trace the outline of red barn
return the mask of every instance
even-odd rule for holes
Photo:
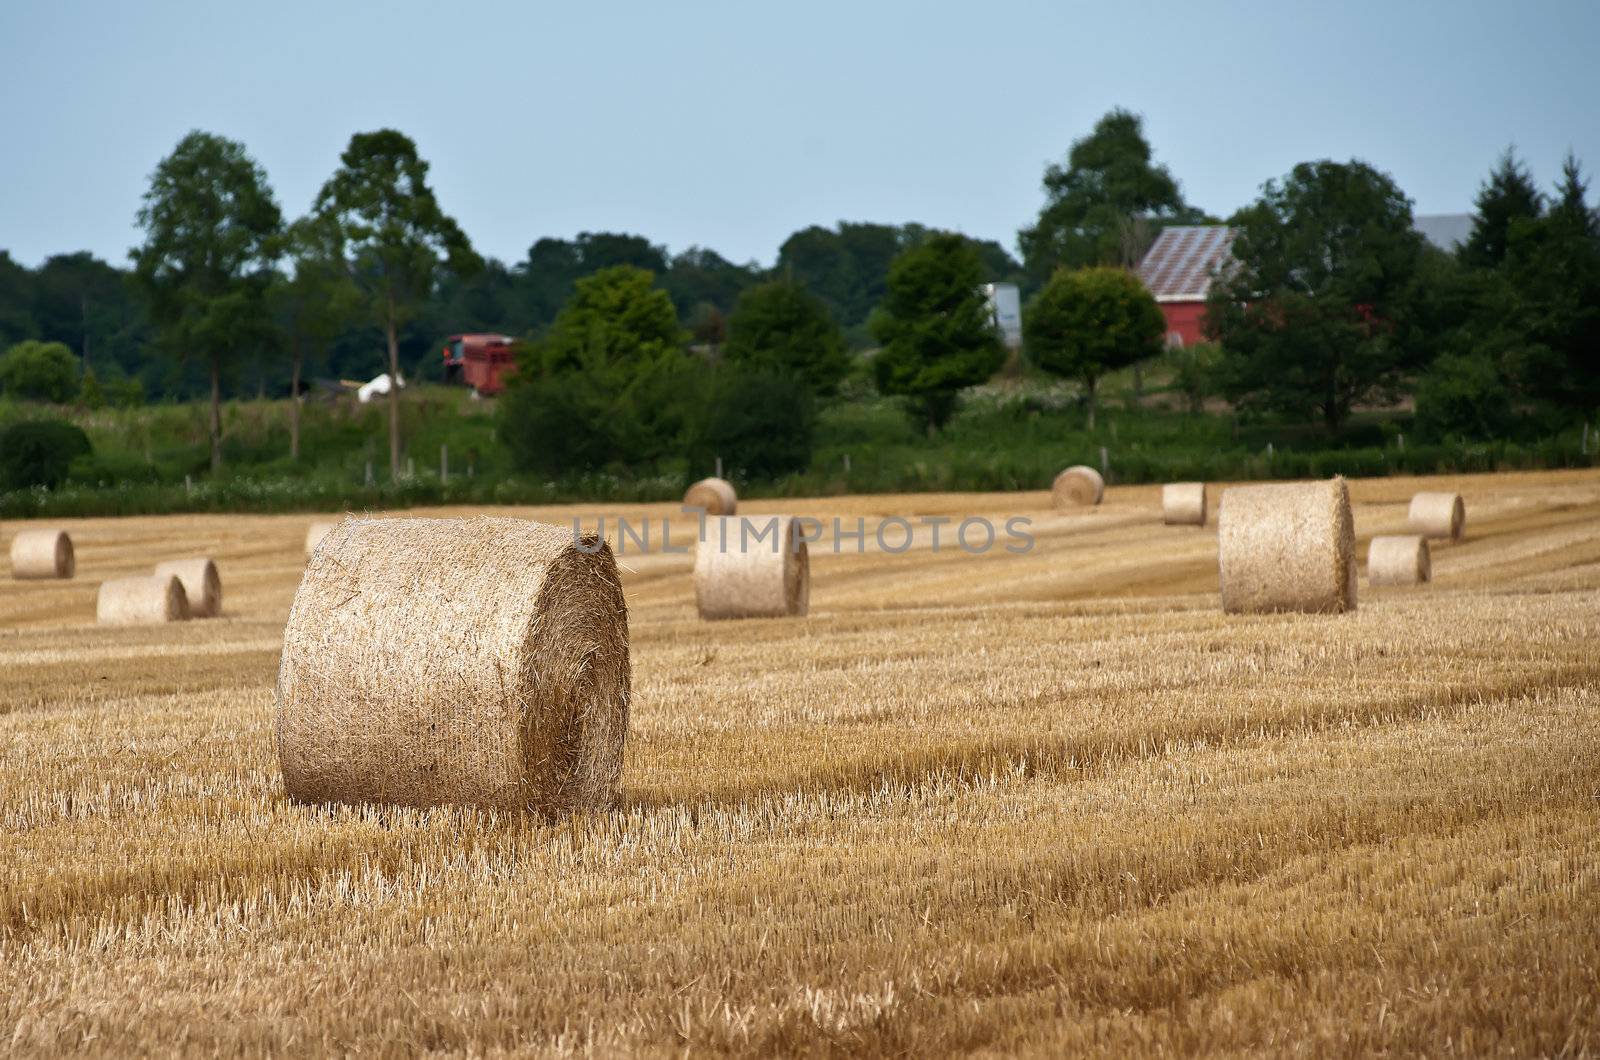
[[[1167,341],[1169,346],[1187,346],[1204,341],[1201,325],[1212,276],[1232,263],[1231,246],[1236,231],[1226,225],[1176,226],[1164,228],[1141,261],[1136,271],[1159,305],[1167,321]]]

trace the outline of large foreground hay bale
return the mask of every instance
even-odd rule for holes
[[[1163,523],[1170,525],[1187,525],[1204,526],[1207,518],[1207,498],[1205,482],[1187,482],[1164,484],[1162,490]]]
[[[384,802],[415,806],[457,804],[551,812],[610,804],[617,795],[629,711],[630,665],[626,607],[611,549],[592,535],[577,542],[571,529],[515,519],[479,517],[468,519],[349,519],[329,534],[307,565],[286,626],[276,693],[276,745],[288,795],[306,801]]]
[[[204,618],[215,617],[221,613],[222,589],[217,568],[211,559],[202,557],[163,562],[156,565],[153,573],[156,577],[176,576],[182,585],[189,604],[190,618]]]
[[[308,527],[305,538],[305,553],[308,560],[313,556],[319,544],[332,530],[339,526],[339,522],[333,521],[315,521]]]
[[[703,619],[804,616],[809,607],[809,554],[798,522],[793,516],[749,516],[741,518],[706,519],[704,535],[697,548],[694,576],[697,610]]]
[[[686,492],[683,499],[683,506],[704,509],[707,516],[727,516],[735,514],[737,503],[736,492],[730,483],[720,478],[712,477],[695,482]]]
[[[1375,536],[1370,542],[1367,560],[1369,585],[1413,585],[1431,581],[1431,558],[1427,540],[1420,535]]]
[[[176,575],[168,574],[160,576],[132,577],[104,581],[99,588],[96,607],[96,621],[103,625],[159,624],[187,620],[190,616],[190,606],[183,584]]]
[[[1062,471],[1055,479],[1052,486],[1052,500],[1056,509],[1097,505],[1102,501],[1104,490],[1104,480],[1099,472],[1089,466],[1077,465]]]
[[[1463,534],[1465,520],[1464,503],[1459,494],[1447,492],[1418,492],[1412,499],[1409,510],[1409,523],[1413,532],[1431,538],[1459,540]]]
[[[10,549],[10,559],[13,576],[18,579],[69,579],[75,575],[75,552],[69,535],[63,530],[52,528],[38,528],[20,531],[12,541]]]
[[[1357,606],[1353,522],[1346,483],[1341,477],[1330,481],[1238,487],[1224,491],[1219,510],[1218,526],[1221,592],[1224,611],[1231,613],[1291,611],[1334,613],[1354,610]]]

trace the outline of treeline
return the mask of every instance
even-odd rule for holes
[[[365,379],[385,370],[424,380],[440,370],[439,339],[455,331],[498,331],[520,336],[518,376],[499,409],[500,435],[522,473],[680,476],[718,454],[740,453],[743,473],[770,478],[806,469],[818,411],[845,393],[896,399],[920,433],[937,434],[957,414],[963,390],[990,378],[1006,360],[979,285],[1012,280],[1024,290],[1024,369],[1078,381],[1090,432],[1101,378],[1163,354],[1165,327],[1158,305],[1130,271],[1165,225],[1216,221],[1184,199],[1179,182],[1156,160],[1137,116],[1115,109],[1044,173],[1045,206],[1018,234],[1019,262],[997,244],[911,224],[808,227],[787,238],[770,270],[695,247],[674,255],[640,235],[601,232],[535,242],[517,264],[483,261],[434,195],[415,144],[394,129],[356,134],[306,214],[286,219],[244,145],[205,132],[190,133],[154,171],[137,220],[144,234],[125,271],[82,254],[51,258],[35,271],[0,258],[0,392],[25,398],[90,405],[208,394],[212,469],[222,464],[220,401],[228,395],[279,395],[321,375]],[[1480,188],[1471,238],[1454,252],[1430,246],[1416,229],[1410,201],[1389,175],[1363,162],[1303,162],[1226,220],[1236,231],[1231,259],[1214,279],[1205,326],[1214,343],[1168,354],[1178,395],[1194,413],[1221,399],[1244,421],[1320,422],[1334,446],[1359,408],[1395,408],[1426,440],[1534,440],[1587,419],[1600,405],[1600,226],[1576,158],[1547,192],[1508,151]],[[389,474],[399,478],[403,445],[398,390],[389,391]],[[289,402],[289,456],[299,455],[299,403]]]
[[[522,260],[509,264],[490,257],[468,277],[443,274],[399,330],[401,360],[406,377],[438,378],[440,340],[453,332],[497,332],[530,339],[545,335],[574,291],[576,280],[621,264],[649,271],[671,300],[681,327],[692,343],[714,345],[725,340],[728,318],[743,291],[777,277],[789,277],[822,300],[853,350],[871,345],[867,318],[883,296],[889,264],[897,253],[926,239],[930,230],[920,225],[843,222],[833,227],[811,226],[794,233],[779,247],[774,266],[732,262],[714,250],[697,246],[675,253],[637,233],[581,232],[574,239],[538,238]],[[83,252],[52,256],[33,270],[19,264],[0,249],[0,352],[25,339],[64,343],[115,400],[190,400],[204,396],[208,386],[204,363],[163,347],[131,272]],[[308,356],[306,372],[313,376],[368,379],[383,370],[381,327],[363,320],[347,320]],[[285,337],[249,349],[225,368],[222,391],[226,397],[279,396],[286,394],[290,376]],[[1023,267],[997,242],[974,240],[985,266],[985,282],[1027,282]]]

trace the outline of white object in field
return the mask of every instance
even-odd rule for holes
[[[983,285],[983,291],[988,301],[992,320],[1001,333],[1004,343],[1008,349],[1016,350],[1022,346],[1022,324],[1019,288],[1013,283],[992,283]]]
[[[389,373],[383,373],[361,386],[357,390],[357,398],[360,403],[369,403],[373,397],[386,395],[390,392],[391,382]],[[398,386],[403,389],[406,385],[403,376],[398,376]]]

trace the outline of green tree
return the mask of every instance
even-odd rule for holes
[[[1019,231],[1018,242],[1028,273],[1043,282],[1059,268],[1116,265],[1133,267],[1164,224],[1201,222],[1205,215],[1184,202],[1179,185],[1166,168],[1153,162],[1153,152],[1143,133],[1142,118],[1118,107],[1102,117],[1089,135],[1072,143],[1065,166],[1051,163],[1042,179],[1047,201],[1034,224]]]
[[[1031,359],[1048,372],[1083,382],[1088,399],[1088,426],[1094,429],[1097,385],[1100,376],[1160,354],[1166,322],[1152,295],[1136,277],[1122,268],[1098,267],[1083,269],[1060,269],[1028,304],[1024,316],[1024,337]]]
[[[824,303],[793,280],[781,279],[748,289],[741,295],[728,323],[728,335],[723,355],[730,361],[760,367],[801,380],[815,396],[832,396],[850,367],[842,333]]]
[[[1410,203],[1388,176],[1361,162],[1320,161],[1300,164],[1280,182],[1269,181],[1258,201],[1237,215],[1238,234],[1231,248],[1237,265],[1212,283],[1206,327],[1224,346],[1217,373],[1222,392],[1238,406],[1305,416],[1319,414],[1329,431],[1339,431],[1356,403],[1397,397],[1405,375],[1422,364],[1430,351],[1420,326],[1423,239],[1413,228]]]
[[[953,415],[960,390],[987,381],[1004,363],[1005,351],[982,292],[983,268],[977,252],[968,239],[954,233],[939,233],[896,257],[888,272],[885,298],[871,320],[872,333],[881,346],[872,363],[879,392],[906,399],[909,414],[933,436]]]
[[[674,307],[666,292],[654,286],[651,273],[631,266],[615,266],[578,280],[572,297],[558,315],[548,335],[519,350],[518,369],[500,404],[498,430],[519,469],[555,474],[641,464],[655,460],[682,443],[699,388],[698,362],[686,357]]]
[[[1472,232],[1460,252],[1463,263],[1479,268],[1492,268],[1502,264],[1508,251],[1511,230],[1516,221],[1538,219],[1542,208],[1542,198],[1525,167],[1516,157],[1513,148],[1507,148],[1489,177],[1481,187],[1475,201],[1476,213]]]
[[[1500,299],[1483,306],[1490,323],[1510,332],[1507,355],[1502,360],[1523,395],[1562,417],[1573,418],[1592,413],[1600,404],[1600,241],[1593,210],[1587,206],[1585,183],[1574,159],[1570,160],[1554,205],[1543,218],[1516,220],[1510,228],[1506,256],[1498,271]]]
[[[263,300],[282,230],[282,218],[262,169],[237,142],[197,130],[187,135],[157,167],[137,218],[145,233],[145,243],[132,251],[136,281],[146,296],[152,315],[167,344],[181,355],[203,356],[209,368],[211,468],[221,469],[221,379],[223,366],[248,349],[269,341],[270,329]]]
[[[312,210],[320,225],[326,226],[336,254],[361,293],[371,318],[383,329],[388,352],[390,477],[399,478],[401,465],[399,332],[403,323],[429,298],[441,271],[459,275],[476,272],[482,264],[459,225],[442,211],[427,181],[428,168],[410,138],[392,128],[354,135],[341,157],[341,166],[320,190]]]
[[[69,401],[79,390],[79,362],[64,343],[27,340],[12,346],[0,359],[0,391],[10,396],[26,400],[62,403]]]
[[[297,461],[301,447],[300,401],[302,374],[307,354],[321,355],[340,334],[348,320],[360,312],[361,295],[344,270],[335,232],[313,215],[296,220],[287,231],[286,249],[289,257],[290,273],[276,276],[270,294],[273,312],[289,346],[291,369],[289,413],[290,419],[290,456]]]

